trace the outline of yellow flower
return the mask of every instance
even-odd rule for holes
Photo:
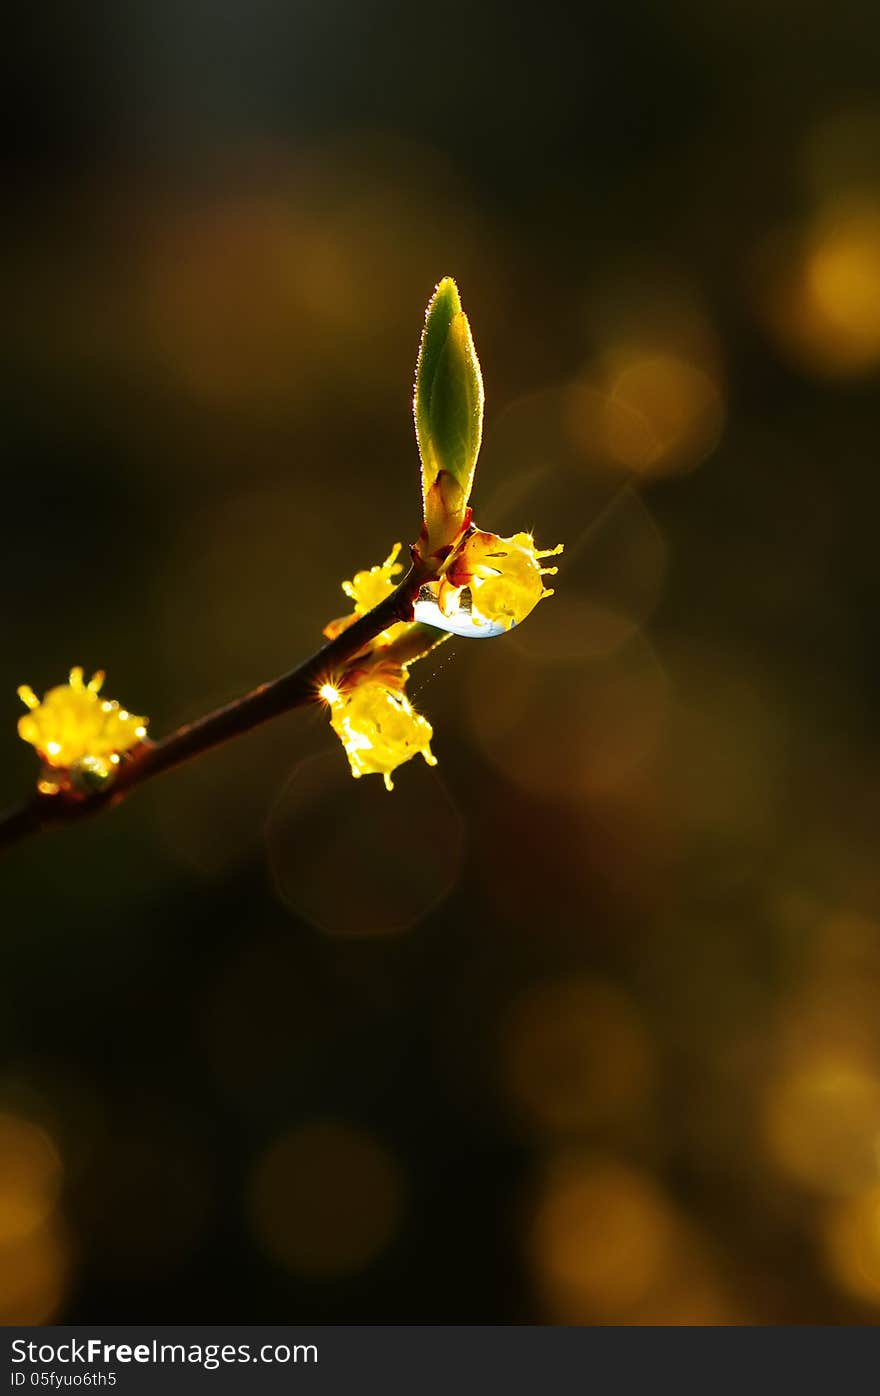
[[[97,672],[88,684],[84,684],[82,668],[76,667],[70,671],[69,683],[49,690],[41,703],[29,686],[21,686],[17,692],[30,711],[20,719],[18,726],[19,735],[36,749],[45,766],[61,771],[76,767],[97,781],[110,775],[121,754],[138,745],[146,737],[147,719],[130,713],[116,702],[98,697],[105,676],[102,671]]]
[[[343,744],[355,779],[374,772],[383,775],[386,790],[394,789],[390,774],[401,765],[420,753],[428,765],[436,765],[436,759],[430,751],[432,729],[427,720],[415,711],[402,689],[408,674],[404,668],[395,675],[367,675],[342,692],[328,682],[321,688],[320,695],[329,706],[331,725]]]
[[[343,592],[355,603],[353,613],[330,622],[324,629],[324,635],[331,640],[348,628],[358,617],[367,613],[392,593],[398,583],[394,580],[403,570],[403,565],[396,560],[401,550],[401,543],[396,543],[389,555],[383,563],[356,573],[353,579],[342,583]],[[380,634],[373,643],[377,645],[386,645],[406,628],[406,622],[396,623]]]
[[[415,617],[462,635],[489,636],[500,634],[523,622],[542,598],[553,595],[553,590],[545,587],[543,577],[557,573],[557,567],[541,567],[541,559],[563,552],[563,544],[548,550],[537,549],[532,534],[521,532],[506,538],[484,531],[476,530],[465,535],[454,551],[439,582],[431,585],[436,613],[432,621],[426,608],[416,604]]]

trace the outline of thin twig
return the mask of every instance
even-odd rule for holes
[[[0,851],[50,827],[71,823],[121,802],[128,794],[148,780],[216,746],[249,731],[276,716],[317,700],[320,687],[326,682],[339,683],[349,665],[370,642],[396,622],[412,620],[413,603],[427,574],[415,564],[394,591],[368,613],[364,614],[303,663],[236,700],[180,728],[157,742],[146,741],[121,761],[114,783],[109,789],[84,796],[62,790],[52,796],[37,792],[23,805],[0,816]],[[420,653],[431,646],[422,638]]]

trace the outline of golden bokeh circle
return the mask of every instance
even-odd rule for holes
[[[632,1002],[612,985],[584,976],[549,980],[526,989],[511,1005],[502,1024],[501,1042],[503,1086],[516,1110],[529,1124],[551,1132],[575,1134],[590,1127],[630,1119],[644,1108],[654,1080],[651,1046]]]
[[[262,1249],[288,1269],[308,1277],[337,1277],[361,1271],[384,1251],[399,1227],[403,1213],[405,1188],[400,1168],[386,1148],[370,1135],[343,1122],[329,1120],[309,1123],[286,1131],[258,1160],[249,1184],[248,1207],[253,1227]]]
[[[0,1114],[0,1243],[18,1241],[36,1231],[50,1216],[56,1204],[61,1184],[62,1166],[57,1149],[47,1133],[32,1121],[4,1112]]]
[[[556,1322],[606,1322],[620,1320],[662,1286],[682,1240],[676,1213],[652,1178],[629,1165],[614,1160],[573,1157],[560,1158],[549,1171],[538,1196],[529,1237],[530,1257],[535,1278],[549,1313]]]

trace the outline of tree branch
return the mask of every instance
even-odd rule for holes
[[[389,597],[355,621],[303,663],[236,700],[180,728],[158,742],[146,741],[122,759],[111,788],[84,796],[63,790],[51,796],[37,792],[23,805],[0,816],[0,852],[44,829],[74,822],[121,802],[129,793],[148,780],[283,713],[317,700],[319,688],[326,682],[339,684],[348,666],[370,642],[396,622],[412,620],[413,604],[428,574],[416,563]],[[420,633],[412,649],[423,655],[432,647],[425,626],[412,627]],[[405,660],[393,645],[388,653]],[[434,643],[447,637],[438,631]]]

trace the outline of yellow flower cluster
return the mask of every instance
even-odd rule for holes
[[[419,753],[430,766],[437,763],[429,748],[433,730],[427,720],[415,711],[404,691],[408,675],[406,667],[382,662],[349,672],[344,686],[326,682],[318,692],[329,708],[331,725],[343,744],[355,779],[367,774],[382,774],[387,790],[393,790],[392,772]],[[331,640],[348,628],[360,616],[366,614],[391,594],[404,567],[397,560],[402,544],[396,543],[383,563],[357,572],[351,580],[342,582],[342,589],[354,606],[352,613],[328,623],[323,632]],[[409,629],[409,621],[394,623],[371,642],[369,654],[380,658],[384,650]]]
[[[433,730],[426,719],[415,711],[402,689],[409,674],[402,668],[396,677],[365,677],[343,692],[327,682],[320,690],[320,695],[329,706],[331,725],[343,744],[355,779],[371,773],[382,774],[387,791],[393,789],[392,774],[397,767],[420,753],[428,765],[436,765],[436,759],[429,748]]]
[[[389,596],[397,584],[396,579],[403,570],[403,565],[396,560],[403,546],[397,542],[383,563],[357,572],[352,580],[342,582],[342,590],[354,604],[353,612],[329,623],[324,629],[325,637],[332,639],[349,627],[359,616],[364,615]],[[373,645],[387,645],[406,629],[406,622],[394,624],[376,638]]]
[[[110,779],[121,755],[140,744],[146,736],[148,719],[130,713],[117,702],[100,697],[105,674],[99,670],[86,685],[81,667],[70,670],[69,683],[48,690],[41,703],[29,686],[21,686],[17,692],[29,711],[18,721],[19,736],[34,747],[48,772],[71,773],[98,786]],[[53,793],[66,781],[46,775],[39,785],[43,793]]]
[[[472,636],[498,635],[524,620],[542,598],[553,594],[543,580],[558,569],[541,565],[543,559],[562,552],[562,546],[548,550],[537,549],[532,535],[522,532],[507,538],[465,526],[436,578],[426,583],[414,607],[414,618],[441,630]],[[382,774],[387,789],[393,789],[392,774],[396,768],[420,753],[429,765],[437,764],[430,748],[432,727],[412,706],[404,691],[409,672],[404,665],[391,663],[387,648],[410,628],[410,622],[397,622],[373,640],[364,666],[349,670],[344,683],[325,682],[319,694],[329,706],[331,726],[340,738],[355,777],[373,773]],[[354,604],[354,613],[330,623],[324,633],[331,639],[343,632],[357,617],[368,612],[392,593],[402,566],[396,561],[401,547],[397,543],[383,564],[358,572],[352,580],[343,583],[344,592]]]
[[[553,595],[553,590],[544,587],[543,576],[557,574],[557,567],[541,567],[541,559],[562,553],[563,545],[543,550],[537,549],[531,533],[521,532],[507,538],[485,531],[475,530],[465,534],[446,566],[438,588],[437,602],[442,615],[448,618],[454,617],[460,608],[465,587],[470,591],[470,614],[478,633],[480,626],[488,627],[495,633],[508,630],[523,621],[543,598]]]

